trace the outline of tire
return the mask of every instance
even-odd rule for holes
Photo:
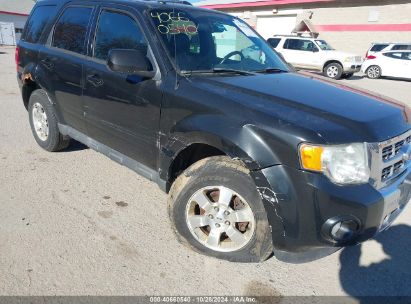
[[[377,79],[381,77],[382,73],[381,69],[380,67],[376,65],[371,65],[373,66],[368,67],[366,71],[366,74],[369,79]]]
[[[61,134],[58,128],[58,121],[55,112],[54,107],[49,100],[45,90],[38,89],[31,94],[28,107],[29,119],[32,132],[35,139],[39,146],[47,151],[52,152],[60,151],[68,147],[70,143],[70,138]]]
[[[323,75],[329,78],[335,79],[337,80],[341,79],[343,73],[343,69],[342,65],[336,62],[334,62],[329,64],[324,68],[323,73]]]
[[[180,242],[198,252],[209,256],[234,262],[260,262],[266,260],[273,252],[271,233],[263,203],[249,172],[240,161],[235,161],[228,157],[219,156],[204,159],[194,164],[182,173],[174,182],[169,193],[168,210],[173,228]],[[220,204],[219,199],[221,192],[226,199],[221,199],[225,203]],[[192,226],[193,218],[199,219]],[[199,207],[204,205],[204,209]],[[239,214],[243,214],[240,219]]]

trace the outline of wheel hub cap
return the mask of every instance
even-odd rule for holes
[[[48,139],[49,129],[48,120],[47,115],[43,107],[40,103],[36,103],[33,105],[32,112],[32,119],[34,128],[37,135],[40,140],[45,141]]]
[[[338,74],[338,68],[334,66],[330,67],[327,70],[327,75],[332,78],[335,78]]]
[[[245,200],[241,196],[231,189],[221,186],[215,187],[208,187],[198,190],[190,199],[187,205],[186,212],[186,223],[192,235],[203,245],[213,250],[223,252],[229,252],[238,250],[246,246],[253,236],[255,229],[255,219],[251,208]],[[234,200],[242,203],[240,204],[234,204]]]

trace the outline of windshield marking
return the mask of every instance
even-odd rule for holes
[[[189,18],[185,17],[183,12],[177,12],[179,13],[171,12],[151,12],[151,17],[158,20],[159,24],[156,29],[162,34],[165,35],[169,34],[172,35],[184,34],[191,35],[196,35],[198,32],[198,27],[200,26],[194,24]]]

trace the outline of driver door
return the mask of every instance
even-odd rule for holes
[[[152,169],[156,168],[158,149],[156,145],[159,131],[160,109],[162,94],[155,80],[132,75],[128,75],[110,70],[107,64],[108,55],[111,49],[143,49],[148,50],[148,43],[138,23],[137,18],[122,6],[112,6],[100,7],[95,29],[93,48],[91,55],[84,67],[84,91],[83,95],[86,115],[87,129],[90,137],[107,146],[127,156]]]

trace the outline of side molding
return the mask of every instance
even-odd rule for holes
[[[166,193],[166,182],[160,178],[159,173],[152,169],[109,147],[93,139],[69,126],[61,124],[58,124],[59,129],[61,134],[68,136],[80,142],[94,150],[101,153],[106,156],[120,164],[134,171],[140,175],[151,181],[156,182],[161,189]]]

